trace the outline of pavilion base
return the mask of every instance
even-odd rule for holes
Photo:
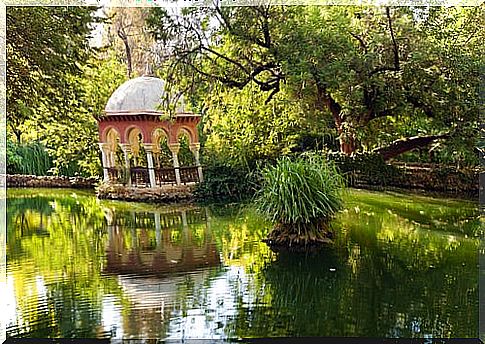
[[[106,199],[128,201],[139,202],[162,203],[191,203],[194,199],[193,191],[196,185],[197,184],[181,185],[176,186],[168,185],[154,188],[140,187],[131,187],[115,184],[106,184],[106,183],[99,186],[96,191],[98,199]]]

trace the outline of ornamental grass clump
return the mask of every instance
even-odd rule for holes
[[[263,179],[261,188],[256,195],[256,209],[275,225],[265,241],[271,246],[304,246],[321,244],[330,242],[329,220],[343,207],[343,199],[344,181],[333,163],[327,161],[323,158],[315,157],[299,158],[295,159],[283,158],[278,161],[275,166],[268,166],[262,170]]]

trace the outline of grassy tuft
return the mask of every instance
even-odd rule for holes
[[[270,236],[277,241],[285,242],[306,243],[320,241],[325,237],[324,233],[330,220],[343,206],[342,194],[344,189],[344,181],[334,164],[318,156],[308,156],[295,159],[283,158],[278,161],[275,166],[267,166],[262,171],[263,181],[261,189],[257,192],[255,202],[257,210],[264,216],[275,224],[275,228]]]

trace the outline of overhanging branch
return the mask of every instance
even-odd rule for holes
[[[445,139],[449,137],[450,133],[438,135],[419,136],[411,137],[397,140],[393,142],[387,146],[374,149],[371,153],[376,153],[381,155],[385,159],[383,160],[388,160],[406,152],[418,148],[426,146],[437,140],[441,139]]]

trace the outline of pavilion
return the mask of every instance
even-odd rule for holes
[[[104,113],[97,118],[99,130],[99,145],[102,153],[103,179],[105,183],[125,185],[129,186],[154,188],[169,185],[193,184],[203,180],[202,170],[199,158],[200,143],[196,126],[200,122],[201,115],[185,111],[185,104],[182,95],[175,100],[166,96],[164,80],[154,77],[144,76],[129,80],[120,86],[112,95],[108,101]],[[181,166],[179,157],[182,141],[192,154],[191,164],[187,166]],[[161,110],[162,101],[167,99],[172,102],[174,114],[170,117],[166,111]]]

